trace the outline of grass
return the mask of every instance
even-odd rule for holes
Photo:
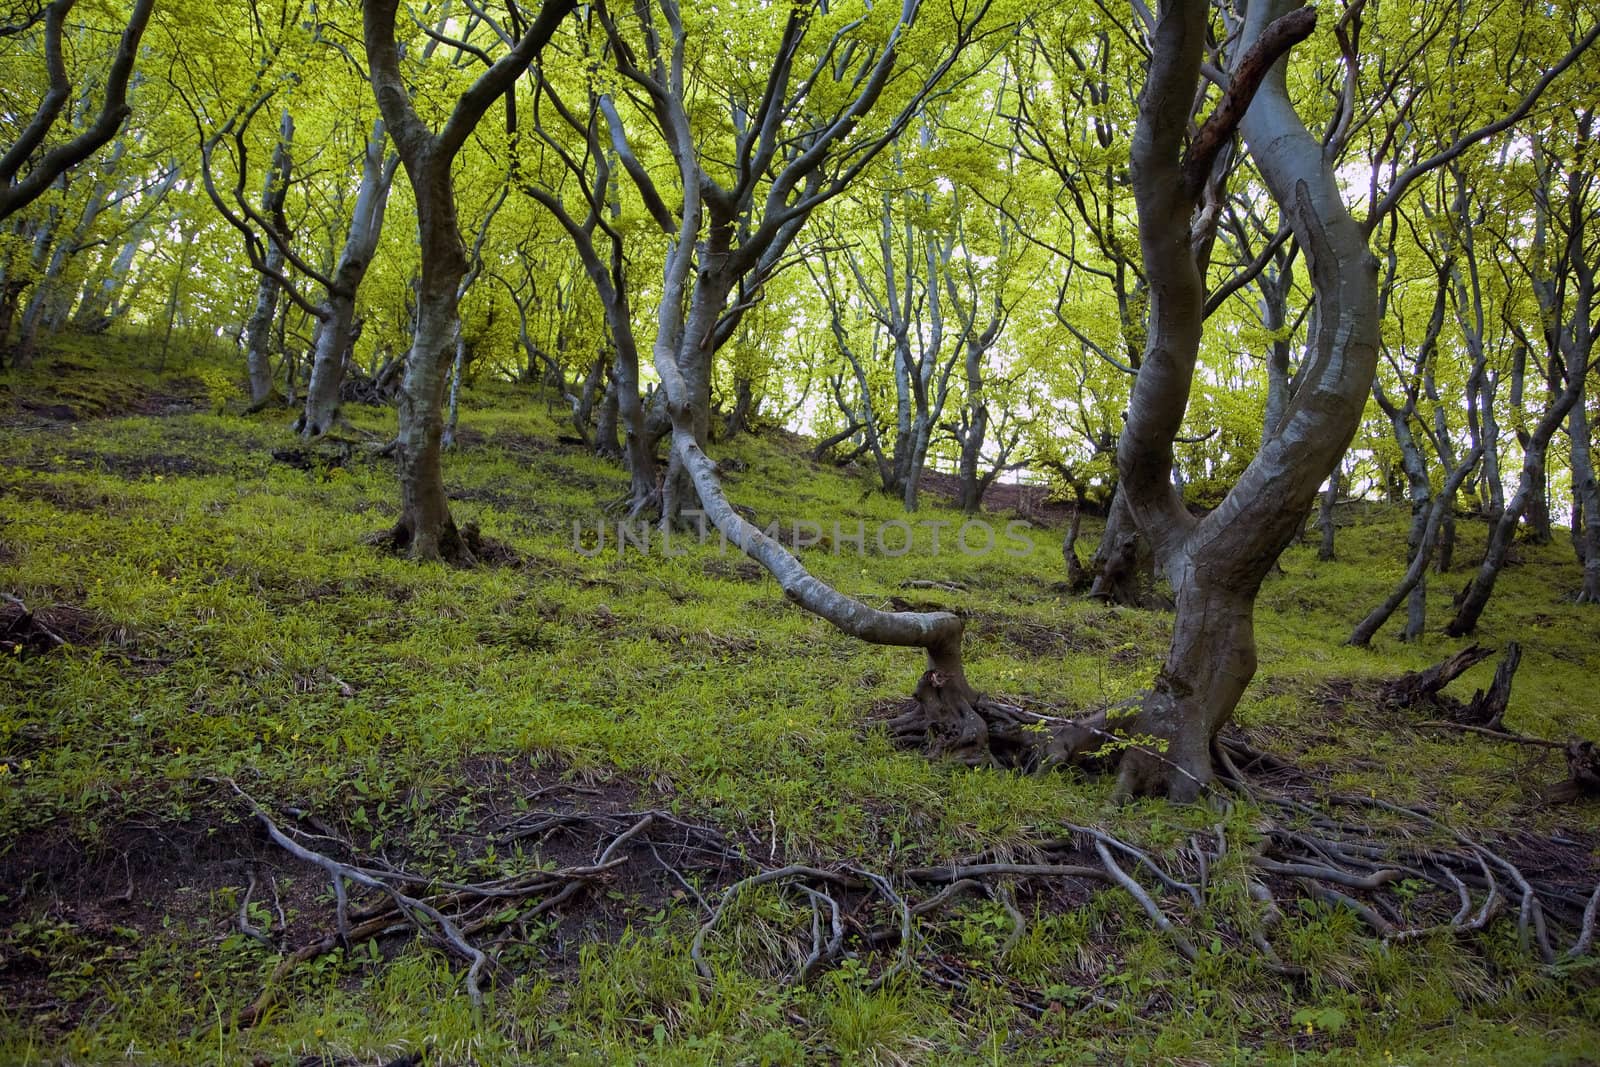
[[[463,571],[383,556],[362,540],[394,519],[397,492],[391,465],[328,445],[300,457],[281,412],[246,418],[228,370],[202,356],[155,374],[134,339],[63,350],[0,388],[0,589],[73,623],[79,644],[0,660],[0,984],[0,1063],[374,1063],[425,1048],[429,1063],[621,1062],[1580,1063],[1600,1044],[1600,1000],[1593,963],[1540,969],[1503,921],[1478,939],[1379,945],[1345,912],[1309,905],[1286,916],[1279,951],[1314,968],[1308,984],[1287,984],[1221,938],[1191,966],[1154,933],[1120,889],[1069,903],[1034,899],[1014,945],[1005,910],[979,898],[920,923],[925,946],[969,977],[960,992],[912,974],[877,987],[870,955],[788,988],[775,979],[810,919],[805,902],[779,892],[746,894],[710,945],[718,981],[706,986],[689,958],[694,902],[622,881],[604,898],[525,928],[484,1008],[470,1005],[454,960],[405,936],[334,953],[297,970],[275,1008],[252,1030],[232,1027],[285,950],[329,928],[327,883],[265,845],[221,777],[448,878],[512,871],[538,856],[484,852],[482,830],[553,782],[576,785],[715,825],[765,861],[859,864],[890,871],[1052,837],[1063,822],[1100,823],[1152,848],[1174,845],[1218,816],[1152,802],[1113,807],[1107,781],[1072,772],[1031,777],[945,766],[893,748],[868,714],[907,695],[921,666],[910,652],[860,645],[785,603],[776,585],[712,538],[677,555],[577,551],[627,484],[617,467],[558,442],[560,416],[526,391],[486,383],[468,394],[462,447],[446,459],[454,514],[516,550],[516,564]],[[1359,702],[1327,702],[1322,687],[1421,668],[1460,645],[1435,633],[1406,646],[1386,631],[1364,652],[1339,643],[1401,572],[1404,516],[1380,507],[1349,508],[1334,564],[1297,545],[1263,589],[1257,617],[1261,668],[1236,717],[1256,743],[1293,758],[1334,788],[1429,805],[1483,833],[1593,833],[1594,807],[1538,809],[1535,790],[1563,776],[1559,754],[1404,727]],[[766,521],[815,519],[830,539],[864,525],[865,550],[842,538],[805,552],[817,574],[876,604],[897,596],[965,611],[972,680],[1029,706],[1070,711],[1136,693],[1158,669],[1171,623],[1163,614],[1099,606],[1060,594],[1059,530],[1032,529],[1033,552],[972,557],[948,550],[959,516],[932,506],[914,518],[952,522],[937,555],[925,524],[904,556],[878,552],[871,532],[905,516],[864,477],[810,464],[800,443],[773,434],[717,448],[734,500]],[[1596,736],[1597,614],[1571,603],[1579,572],[1565,543],[1518,548],[1477,637],[1526,647],[1507,722],[1539,737]],[[263,946],[237,930],[249,862],[274,873],[281,913],[256,896],[247,912],[279,942]],[[1240,872],[1216,876],[1215,921],[1248,905]],[[1465,571],[1433,580],[1434,624]],[[352,410],[359,430],[388,434],[391,412]],[[1483,525],[1463,521],[1459,562],[1482,550]],[[1258,814],[1240,805],[1228,831],[1244,847]],[[967,591],[905,591],[909,578],[961,581]],[[1493,660],[1455,684],[1462,694],[1489,683]]]

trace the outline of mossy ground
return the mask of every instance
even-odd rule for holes
[[[398,560],[367,545],[397,512],[393,467],[358,445],[300,448],[282,411],[248,417],[224,366],[196,356],[152,373],[153,356],[134,341],[81,343],[3,381],[0,417],[0,589],[74,624],[68,648],[21,648],[0,662],[0,983],[0,1063],[368,1063],[427,1048],[428,1062],[1581,1063],[1600,1045],[1595,965],[1541,969],[1503,922],[1478,939],[1378,945],[1349,913],[1311,906],[1290,913],[1279,937],[1284,956],[1312,967],[1310,982],[1291,984],[1220,941],[1193,966],[1176,955],[1120,890],[1029,912],[1025,935],[1008,947],[1006,913],[977,901],[923,922],[924,945],[968,978],[959,992],[912,975],[874,990],[861,960],[784,989],[764,963],[806,924],[802,906],[776,894],[749,893],[713,947],[717,984],[700,982],[687,953],[698,915],[692,902],[620,887],[571,918],[534,927],[481,1011],[469,1003],[452,960],[403,936],[305,966],[264,1021],[246,1032],[231,1027],[279,958],[236,928],[249,858],[276,866],[281,915],[256,896],[250,914],[270,932],[308,937],[330,916],[326,881],[273,852],[221,778],[447,876],[508,870],[529,857],[485,854],[478,832],[549,784],[576,784],[717,826],[764,859],[897,869],[1058,836],[1061,822],[1097,823],[1155,847],[1211,825],[1217,813],[1150,802],[1114,807],[1107,781],[1071,772],[1032,777],[942,765],[892,747],[870,714],[907,696],[922,666],[913,653],[859,644],[786,603],[774,583],[715,540],[649,552],[583,554],[627,482],[618,467],[558,441],[560,415],[528,390],[489,383],[467,393],[461,447],[445,461],[454,514],[515,551],[511,562],[465,570]],[[1564,776],[1559,754],[1413,727],[1360,701],[1328,699],[1329,683],[1395,676],[1460,646],[1436,633],[1411,646],[1382,634],[1369,652],[1341,647],[1348,630],[1401,573],[1404,515],[1362,506],[1346,513],[1334,564],[1296,546],[1263,590],[1257,615],[1261,668],[1237,715],[1254,744],[1293,759],[1335,789],[1421,804],[1480,833],[1561,832],[1593,849],[1596,807],[1538,808],[1537,789]],[[810,463],[801,444],[774,433],[717,449],[733,499],[760,518],[866,525],[865,553],[846,541],[806,550],[815,572],[868,601],[938,603],[969,615],[968,668],[974,683],[1029,707],[1065,713],[1131,695],[1152,678],[1166,646],[1167,616],[1090,604],[1060,593],[1059,530],[1035,527],[1029,554],[951,552],[957,514],[929,506],[913,520],[949,520],[938,554],[924,525],[905,555],[878,552],[872,531],[905,515],[864,478]],[[1526,648],[1506,722],[1539,737],[1599,736],[1600,613],[1571,602],[1579,575],[1566,543],[1517,549],[1477,638]],[[391,411],[350,409],[356,432],[390,433]],[[1485,528],[1466,521],[1456,560],[1474,563]],[[1436,623],[1466,572],[1433,579]],[[1229,830],[1246,841],[1260,819],[1239,804]],[[959,582],[966,591],[903,589],[907,578]],[[1455,685],[1487,686],[1492,660]]]

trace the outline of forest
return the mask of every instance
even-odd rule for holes
[[[1600,505],[1590,429],[1600,414],[1600,15],[1579,0],[1159,0],[1049,6],[1006,0],[597,0],[0,0],[0,1063],[334,1065],[597,1063],[1590,1064],[1600,1041]]]

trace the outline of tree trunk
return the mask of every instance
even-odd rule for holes
[[[735,395],[734,404],[724,423],[722,436],[726,442],[741,434],[751,432],[749,423],[753,401],[753,384],[747,375],[735,375]]]
[[[399,432],[397,438],[402,511],[392,533],[394,546],[416,559],[472,562],[472,555],[461,539],[448,506],[442,472],[443,399],[448,367],[453,357],[457,335],[456,288],[465,271],[464,256],[453,226],[453,196],[447,208],[434,202],[434,212],[418,213],[425,235],[423,248],[435,250],[424,256],[417,328],[398,395]]]
[[[1491,526],[1498,523],[1505,507],[1504,487],[1501,471],[1499,443],[1500,428],[1495,416],[1494,408],[1497,380],[1486,372],[1482,377],[1480,389],[1481,403],[1481,421],[1484,453],[1483,466],[1480,481],[1485,497],[1485,514]]]
[[[274,320],[281,288],[274,277],[264,273],[258,279],[254,308],[245,326],[246,365],[250,384],[250,412],[260,411],[273,403],[275,394],[271,347]],[[275,244],[270,244],[265,259],[268,270],[281,271],[284,264],[284,254]]]
[[[4,355],[21,294],[26,290],[27,282],[7,279],[0,286],[0,356]]]
[[[1553,541],[1549,504],[1548,474],[1546,464],[1546,447],[1533,448],[1530,436],[1521,435],[1525,454],[1524,473],[1525,490],[1518,494],[1523,497],[1522,516],[1527,524],[1526,538],[1530,544],[1547,545]]]
[[[608,382],[598,409],[595,432],[595,448],[598,453],[609,458],[621,458],[623,451],[619,439],[619,391],[614,378]]]
[[[607,362],[605,350],[601,349],[592,362],[582,384],[578,397],[572,408],[572,420],[575,431],[587,443],[590,439],[590,423],[593,418],[596,399],[605,380],[605,371]],[[615,426],[613,425],[613,440],[615,440]]]
[[[126,150],[126,141],[118,139],[109,159],[88,196],[77,224],[69,239],[57,243],[44,272],[37,282],[22,329],[23,339],[21,346],[31,353],[36,345],[39,331],[52,335],[63,325],[70,311],[75,285],[66,279],[67,267],[72,258],[85,246],[107,201],[113,176]]]
[[[281,292],[278,276],[283,270],[286,258],[285,250],[277,240],[269,240],[264,262],[265,270],[260,273],[254,309],[244,329],[247,368],[250,386],[250,412],[259,411],[274,403],[277,396],[272,365],[272,328]],[[281,215],[291,177],[294,126],[291,113],[287,109],[282,112],[279,136],[261,195],[262,218],[273,219]]]
[[[458,319],[455,343],[455,351],[449,378],[447,415],[441,438],[441,448],[447,450],[454,448],[459,412],[459,399],[465,360],[466,348],[464,337],[460,329]]]
[[[353,343],[357,295],[380,238],[394,172],[398,164],[397,157],[383,158],[387,132],[381,119],[376,122],[363,156],[362,178],[346,237],[327,297],[322,306],[321,329],[317,337],[303,411],[296,428],[308,440],[328,432],[337,420],[348,353]]]
[[[1482,455],[1481,444],[1450,476],[1442,493],[1435,498],[1427,516],[1424,528],[1411,555],[1407,572],[1391,595],[1358,625],[1346,643],[1365,648],[1372,637],[1413,589],[1425,580],[1425,573],[1437,539],[1443,512],[1456,489]],[[1401,640],[1413,640],[1420,636],[1425,621],[1420,618],[1409,618]]]
[[[1545,453],[1551,437],[1580,397],[1582,378],[1580,374],[1554,401],[1532,434],[1524,436],[1524,458],[1522,475],[1518,489],[1498,521],[1491,527],[1484,557],[1476,574],[1461,599],[1455,615],[1446,628],[1447,635],[1458,637],[1472,633],[1492,594],[1495,583],[1516,533],[1520,518],[1528,509],[1529,501],[1543,484],[1545,465]]]
[[[1581,520],[1574,523],[1573,536],[1580,546],[1578,557],[1583,566],[1583,579],[1578,598],[1579,603],[1600,605],[1600,489],[1597,484],[1592,455],[1590,422],[1585,402],[1580,398],[1574,405],[1569,416],[1569,431],[1574,503],[1575,509],[1581,512]]]
[[[1335,537],[1336,533],[1335,510],[1342,480],[1342,470],[1337,465],[1330,475],[1326,488],[1321,497],[1318,524],[1321,536],[1319,545],[1318,560],[1322,562],[1329,562],[1335,560]]]
[[[15,307],[20,303],[24,310],[18,329],[18,338],[13,353],[13,365],[20,368],[31,367],[34,354],[40,293],[35,283],[48,262],[56,243],[60,212],[60,208],[52,203],[44,221],[33,236],[28,273],[17,281],[21,287],[16,289],[11,314],[15,315]],[[34,286],[25,305],[21,301],[21,294]],[[6,324],[9,331],[9,319]]]
[[[1125,795],[1162,793],[1179,802],[1196,800],[1212,781],[1211,742],[1230,717],[1258,666],[1253,628],[1253,596],[1214,586],[1202,579],[1191,579],[1179,590],[1172,642],[1163,668],[1139,710],[1132,731],[1139,736],[1121,756],[1117,790]],[[1155,745],[1142,740],[1154,737]]]
[[[1192,142],[1187,134],[1207,33],[1207,10],[1200,4],[1163,5],[1157,17],[1131,157],[1142,257],[1150,283],[1149,334],[1117,452],[1120,483],[1131,515],[1150,542],[1178,596],[1172,646],[1158,681],[1124,729],[1136,737],[1153,736],[1163,753],[1137,742],[1123,756],[1118,788],[1125,793],[1164,793],[1179,800],[1196,797],[1211,780],[1211,741],[1231,716],[1256,667],[1252,612],[1260,584],[1301,526],[1304,516],[1355,435],[1376,366],[1379,336],[1376,266],[1363,231],[1345,208],[1333,169],[1289,101],[1282,55],[1314,28],[1316,13],[1286,0],[1255,0],[1248,7],[1232,65],[1233,89]],[[1307,256],[1318,318],[1304,370],[1275,435],[1266,440],[1221,505],[1201,520],[1188,514],[1172,485],[1173,446],[1187,410],[1204,323],[1204,270],[1190,227],[1216,156],[1194,156],[1200,145],[1225,143],[1232,131],[1211,123],[1243,109],[1240,131],[1267,186]],[[1232,99],[1254,81],[1255,98]]]
[[[1140,607],[1147,606],[1154,587],[1154,558],[1147,538],[1142,536],[1129,510],[1127,501],[1120,488],[1114,490],[1103,535],[1088,568],[1094,576],[1088,596],[1093,599],[1125,606]]]

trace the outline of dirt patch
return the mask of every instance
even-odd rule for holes
[[[69,460],[80,461],[87,469],[100,470],[130,481],[157,475],[164,477],[202,477],[221,473],[225,468],[216,463],[179,452],[145,455],[127,455],[112,453],[70,451],[65,454]]]
[[[195,378],[179,378],[163,383],[164,391],[148,391],[130,399],[125,414],[148,416],[165,416],[196,413],[205,407],[206,388],[203,382]]]
[[[702,573],[708,577],[747,582],[759,582],[768,578],[768,572],[759,564],[746,558],[735,559],[725,558],[707,559],[702,566]]]
[[[480,564],[495,567],[520,567],[525,559],[520,552],[508,543],[483,534],[476,522],[466,522],[461,529],[462,540]]]
[[[0,592],[0,655],[40,655],[63,647],[111,642],[122,643],[127,636],[124,631],[90,610],[68,603],[51,603],[34,608],[15,596]]]
[[[1035,657],[1057,656],[1069,653],[1097,653],[1107,651],[1111,646],[1102,635],[1069,624],[1049,625],[1017,617],[990,613],[978,613],[968,618],[967,631],[972,637],[994,639],[1003,649],[1025,653]]]
[[[549,453],[564,454],[584,454],[589,450],[582,440],[574,436],[562,434],[553,439],[512,431],[502,430],[486,437],[479,437],[488,447],[497,449],[514,458],[527,459]]]
[[[574,770],[558,761],[481,754],[467,760],[444,780],[461,783],[449,792],[395,796],[380,821],[369,798],[353,798],[340,810],[325,804],[315,811],[257,800],[281,833],[334,862],[417,873],[395,884],[452,914],[474,942],[497,954],[497,975],[525,970],[575,974],[582,946],[618,936],[630,922],[683,901],[692,882],[711,892],[743,874],[736,852],[717,830],[669,814],[664,790],[603,772]],[[223,938],[250,936],[286,957],[329,942],[338,925],[327,872],[280,846],[248,800],[219,785],[216,796],[195,805],[200,814],[187,821],[122,821],[85,840],[72,824],[59,823],[25,833],[0,849],[0,1000],[59,1034],[92,1012],[106,985],[129,979],[134,962],[145,968],[156,946],[175,974],[154,978],[188,982],[190,955],[200,958]],[[539,883],[543,872],[586,871],[520,897],[484,897],[434,887],[435,878],[470,884]],[[352,931],[388,901],[384,894],[350,883],[348,912]],[[402,922],[381,924],[376,943],[385,954],[413,943],[417,934]],[[236,991],[247,1002],[259,990]]]
[[[103,982],[114,981],[122,965],[136,959],[142,951],[184,935],[201,939],[225,933],[231,911],[220,903],[218,893],[226,888],[244,891],[248,869],[266,859],[253,834],[237,824],[200,821],[158,824],[123,823],[108,829],[91,842],[82,840],[65,824],[24,833],[0,857],[0,1000],[52,1030],[70,1029],[91,1007]],[[282,885],[284,912],[301,911],[322,888],[303,878]]]
[[[106,493],[68,484],[59,484],[44,478],[31,478],[24,481],[0,481],[0,495],[10,496],[18,500],[42,502],[59,511],[107,513],[126,510],[125,503]]]

